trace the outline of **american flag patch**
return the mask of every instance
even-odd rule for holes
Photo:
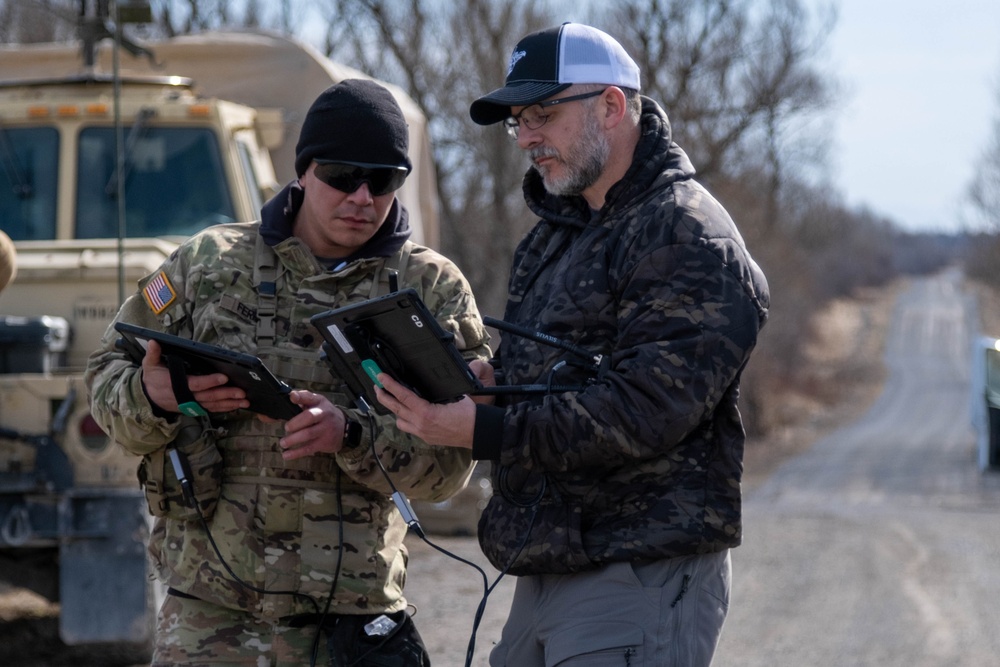
[[[163,271],[161,271],[149,282],[143,290],[143,295],[153,312],[158,315],[164,311],[176,298],[176,294],[171,284]]]

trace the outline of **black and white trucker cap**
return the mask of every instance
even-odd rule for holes
[[[510,116],[510,106],[527,106],[544,100],[575,84],[604,84],[640,90],[639,68],[619,43],[606,33],[587,25],[572,23],[565,23],[560,26],[529,34],[516,45],[510,57],[505,86],[475,100],[471,105],[470,114],[474,122],[483,126],[499,122]]]

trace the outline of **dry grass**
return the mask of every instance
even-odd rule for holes
[[[870,407],[881,392],[885,376],[882,356],[895,298],[906,285],[906,281],[898,281],[889,287],[864,290],[857,297],[834,300],[816,316],[811,328],[816,334],[806,347],[808,374],[798,379],[794,387],[771,399],[780,404],[781,425],[765,436],[748,439],[745,456],[744,486],[749,489],[757,485],[785,460],[805,450],[824,435],[858,418]]]
[[[983,334],[995,337],[1000,337],[1000,290],[987,286],[982,283],[969,281],[967,288],[976,295],[979,305],[980,329]]]

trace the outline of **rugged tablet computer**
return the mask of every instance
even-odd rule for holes
[[[328,361],[336,374],[344,379],[356,399],[363,398],[368,405],[382,415],[389,413],[377,400],[374,393],[375,377],[379,372],[385,372],[428,401],[440,403],[453,401],[482,389],[481,384],[457,349],[453,335],[443,329],[413,289],[407,288],[373,299],[317,314],[310,319],[326,341],[324,347]]]
[[[301,408],[293,403],[289,396],[291,389],[287,384],[276,378],[258,357],[209,344],[118,321],[114,326],[117,331],[122,334],[121,347],[137,364],[141,364],[148,340],[156,340],[161,346],[164,357],[176,356],[182,358],[188,375],[202,375],[223,372],[229,379],[229,384],[244,389],[252,411],[282,420],[288,419],[301,412]]]

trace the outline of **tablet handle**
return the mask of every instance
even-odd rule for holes
[[[169,355],[165,359],[170,375],[172,389],[178,404],[179,409],[183,414],[194,417],[202,417],[208,415],[203,407],[198,404],[189,388],[183,359],[179,356]]]

